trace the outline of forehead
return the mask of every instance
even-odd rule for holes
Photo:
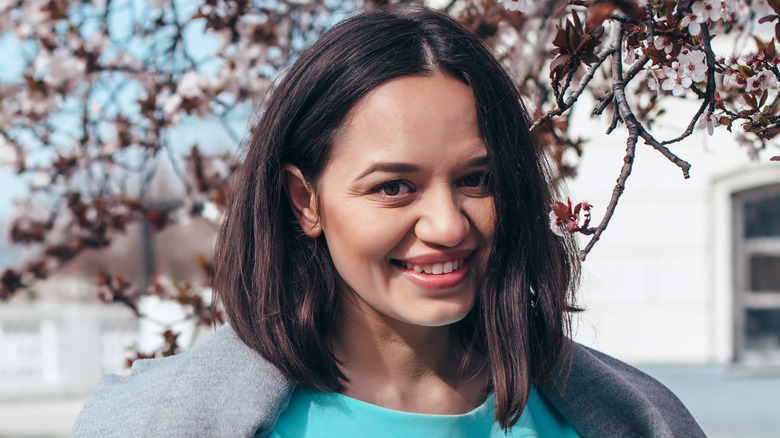
[[[485,154],[485,147],[480,134],[475,103],[472,91],[463,81],[441,74],[435,74],[430,76],[407,76],[391,80],[374,89],[353,107],[334,140],[331,152],[331,159],[350,158],[370,161],[384,159],[441,160],[450,155],[466,155]]]

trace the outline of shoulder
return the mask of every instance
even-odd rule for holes
[[[574,343],[567,357],[562,360],[549,382],[538,387],[542,392],[583,436],[609,437],[613,436],[660,437],[704,437],[704,433],[679,399],[661,383],[633,367],[598,351]]]
[[[183,354],[166,358],[136,361],[130,376],[107,375],[103,377],[87,401],[75,423],[71,437],[153,436],[251,436],[256,430],[271,427],[288,398],[292,386],[279,371],[243,343],[229,326],[225,326],[201,346]]]

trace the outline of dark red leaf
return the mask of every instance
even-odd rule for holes
[[[602,25],[604,22],[617,7],[611,2],[601,1],[596,1],[589,9],[589,15],[586,21],[586,28],[590,29],[594,29]]]
[[[780,15],[780,0],[767,0],[767,4],[774,10],[776,14]]]
[[[778,21],[778,22],[775,26],[775,38],[780,41],[780,21]]]

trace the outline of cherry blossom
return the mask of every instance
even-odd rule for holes
[[[719,125],[719,118],[715,116],[710,112],[706,113],[700,120],[699,125],[705,127],[707,131],[708,135],[712,136],[714,133],[714,127]]]
[[[674,46],[673,41],[670,37],[666,36],[656,36],[653,43],[655,48],[658,50],[663,50],[667,54],[671,53]]]
[[[162,12],[165,8],[172,0],[149,0],[150,5],[151,5]]]
[[[250,109],[260,109],[271,83],[300,49],[357,7],[376,8],[380,0],[207,1],[154,0],[123,2],[100,0],[0,0],[0,24],[11,44],[22,48],[21,73],[13,82],[0,82],[0,165],[14,169],[48,205],[62,209],[37,207],[41,215],[27,209],[14,218],[16,243],[36,243],[44,252],[34,264],[21,261],[7,276],[0,272],[0,301],[17,291],[19,283],[4,280],[51,273],[89,245],[104,245],[126,225],[147,221],[155,231],[197,216],[218,224],[229,195],[229,179],[239,160],[214,151],[183,154],[192,144],[178,144],[176,125],[183,120],[215,122],[216,129],[224,128],[224,147],[232,151],[240,146]],[[780,123],[769,107],[778,100],[777,43],[764,34],[752,45],[736,48],[713,65],[716,80],[687,94],[686,89],[706,81],[711,37],[718,43],[748,30],[755,19],[778,20],[741,0],[551,2],[532,3],[527,0],[468,1],[426,0],[478,32],[523,87],[524,96],[533,113],[534,134],[544,137],[561,178],[574,174],[573,154],[579,156],[586,141],[569,137],[569,119],[576,107],[604,117],[633,111],[633,117],[619,118],[661,144],[679,144],[690,132],[664,140],[653,128],[658,114],[669,109],[669,96],[680,96],[702,105],[697,126],[711,134],[720,123],[733,129],[755,159],[765,155],[757,152],[776,144]],[[583,255],[607,225],[609,214],[595,228],[588,228],[589,204],[556,203],[550,215],[550,227],[558,236],[578,232],[594,236]],[[154,179],[157,166],[182,187],[172,209],[147,207],[152,196],[138,186]],[[132,290],[141,290],[116,274],[102,273],[99,282],[106,297],[133,304]],[[626,65],[621,87],[610,73],[621,54]],[[52,150],[53,163],[41,166],[35,151]],[[689,164],[674,156],[668,158],[686,174]],[[701,23],[725,21],[704,34]],[[107,178],[103,184],[83,184],[95,176]],[[213,320],[216,316],[205,311],[192,317]],[[164,298],[173,298],[169,286],[159,288]],[[50,236],[46,220],[57,215]],[[554,78],[548,75],[554,62],[559,72]],[[138,4],[142,13],[127,13]],[[621,172],[619,185],[629,176]],[[199,262],[207,270],[209,260]]]
[[[526,12],[528,9],[528,4],[527,0],[498,0],[499,3],[502,3],[507,10],[521,12]]]
[[[556,202],[551,206],[551,210],[548,215],[550,224],[549,225],[552,232],[557,235],[563,237],[567,232],[568,234],[588,228],[591,217],[590,211],[593,206],[586,202],[581,202],[572,207],[571,199],[565,204],[561,202]]]
[[[638,58],[637,51],[633,48],[629,47],[627,43],[623,45],[622,52],[622,56],[624,63],[631,64],[635,63]]]
[[[723,74],[723,87],[735,87],[740,88],[746,86],[746,81],[742,75],[737,71],[733,70],[729,70]]]
[[[656,71],[652,69],[646,71],[646,75],[647,81],[646,83],[650,91],[654,92],[655,97],[658,97],[660,92],[661,88],[660,82],[656,74]]]
[[[709,20],[714,22],[719,20],[721,17],[722,6],[720,0],[697,0],[691,7],[693,13],[702,18],[702,22]]]
[[[699,35],[701,28],[701,24],[707,20],[701,16],[695,13],[691,12],[684,15],[680,22],[681,26],[688,28],[689,33],[693,36]]]
[[[695,82],[702,82],[706,79],[707,67],[705,61],[705,55],[703,51],[699,50],[692,50],[681,54],[677,57],[680,64],[680,68],[684,75],[690,78]]]
[[[692,79],[688,76],[679,74],[678,70],[666,67],[664,67],[664,72],[668,78],[663,81],[661,85],[663,90],[672,90],[672,94],[675,96],[679,96],[683,94],[687,88],[689,88],[692,84]]]
[[[763,91],[769,88],[774,88],[778,86],[778,82],[776,76],[770,71],[765,70],[751,77],[747,78],[746,83],[746,92],[750,92],[755,90],[759,90]]]
[[[52,86],[58,87],[66,83],[77,83],[83,79],[79,75],[83,75],[86,69],[86,62],[81,58],[75,57],[70,53],[63,49],[57,49],[51,54],[44,51],[40,52],[34,63],[36,71],[45,76],[45,81]]]
[[[740,5],[740,1],[736,0],[723,0],[722,3],[722,8],[723,6],[721,18],[725,21],[729,20],[732,14],[736,13],[739,9]]]

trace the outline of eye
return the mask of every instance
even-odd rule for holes
[[[473,188],[486,187],[488,182],[488,176],[486,172],[474,172],[463,177],[460,182],[460,185],[464,187]]]
[[[389,181],[378,186],[373,190],[383,196],[392,197],[403,195],[408,193],[412,191],[412,190],[409,184],[403,181],[397,180],[393,181]]]

